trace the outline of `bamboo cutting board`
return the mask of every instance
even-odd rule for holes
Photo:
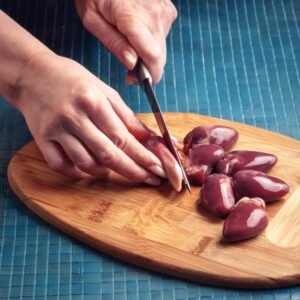
[[[101,251],[125,261],[153,270],[190,280],[209,284],[240,288],[258,288],[286,286],[300,284],[300,142],[284,136],[264,130],[228,121],[193,114],[177,113],[165,113],[166,120],[172,134],[181,140],[189,130],[201,124],[219,124],[233,127],[239,131],[240,138],[234,149],[255,150],[269,152],[278,156],[278,163],[269,174],[282,178],[290,185],[290,193],[284,198],[267,206],[267,210],[270,218],[270,222],[265,232],[256,238],[247,241],[227,244],[221,242],[221,236],[223,221],[215,218],[204,212],[196,212],[196,206],[200,188],[194,187],[190,195],[186,190],[179,193],[174,192],[168,183],[164,183],[158,188],[133,184],[113,173],[107,182],[96,182],[85,180],[75,183],[49,169],[34,142],[29,143],[14,156],[9,165],[8,176],[10,184],[17,195],[28,207],[47,221],[68,234]],[[156,125],[152,114],[140,114],[139,117],[149,126],[155,129]]]

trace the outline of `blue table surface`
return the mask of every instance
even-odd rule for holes
[[[163,111],[193,112],[227,119],[262,127],[300,140],[300,0],[294,0],[211,0],[176,0],[175,4],[179,12],[179,16],[168,38],[168,60],[164,77],[156,89]],[[35,215],[20,202],[9,187],[6,174],[8,163],[14,153],[30,140],[31,136],[20,113],[0,98],[0,299],[178,299],[300,299],[300,286],[256,291],[218,288],[181,280],[145,270],[120,261],[96,251],[65,235]],[[101,46],[99,42],[84,30],[76,14],[72,0],[0,0],[0,7],[57,53],[73,58],[116,89],[135,112],[149,112],[150,108],[140,90],[135,87],[125,87],[125,68]]]

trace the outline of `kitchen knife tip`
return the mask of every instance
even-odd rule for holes
[[[187,188],[190,194],[191,194],[191,188],[188,186]]]
[[[189,184],[190,183],[185,183],[185,185],[190,194],[191,194],[191,188]]]

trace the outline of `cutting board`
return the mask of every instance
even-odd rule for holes
[[[234,149],[258,150],[272,153],[278,156],[278,163],[269,174],[282,178],[290,185],[290,193],[281,200],[268,205],[267,209],[270,219],[267,229],[258,237],[247,241],[228,244],[221,241],[223,221],[196,209],[200,188],[193,186],[191,195],[185,190],[179,193],[173,191],[168,182],[164,183],[158,188],[140,184],[134,184],[113,173],[107,181],[83,180],[75,183],[49,169],[35,143],[31,142],[19,151],[11,160],[8,171],[10,185],[19,198],[31,209],[45,220],[69,235],[101,251],[124,261],[153,270],[193,281],[209,284],[240,288],[257,288],[276,287],[300,284],[300,142],[276,133],[229,121],[192,114],[178,113],[165,113],[166,120],[172,134],[181,140],[189,130],[201,124],[217,124],[231,126],[239,131],[240,138]],[[139,114],[140,119],[153,129],[157,129],[152,114]]]

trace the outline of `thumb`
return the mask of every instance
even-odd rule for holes
[[[117,25],[118,30],[123,34],[134,48],[139,57],[142,59],[148,68],[152,77],[154,84],[160,81],[162,76],[166,60],[166,43],[164,35],[159,32],[152,31],[147,24],[138,18],[133,17],[129,20],[120,19]]]
[[[83,23],[87,30],[99,39],[111,53],[112,53],[125,65],[127,69],[132,70],[136,64],[138,59],[138,55],[129,42],[126,37],[121,34],[118,30],[104,19],[101,15],[94,11],[90,11],[83,16]]]

